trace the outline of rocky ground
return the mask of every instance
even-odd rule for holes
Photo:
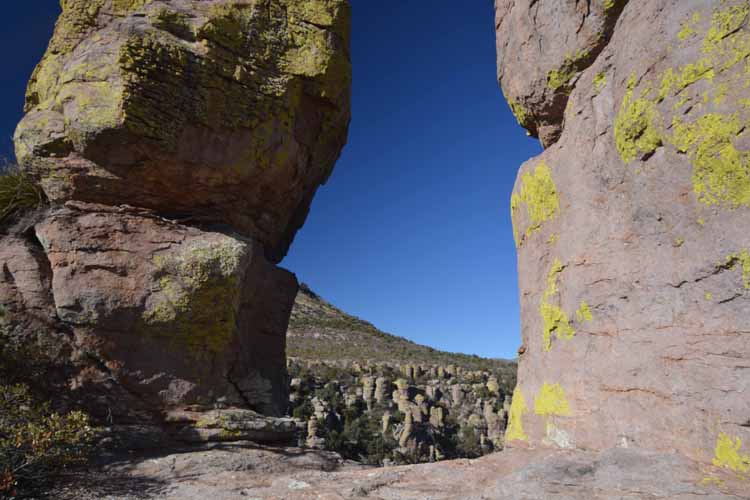
[[[624,500],[662,499],[679,500],[747,499],[750,494],[732,493],[744,491],[737,477],[724,471],[700,465],[676,454],[661,454],[635,449],[617,448],[601,453],[516,449],[494,454],[475,460],[456,460],[433,464],[380,468],[368,468],[343,460],[331,453],[293,448],[270,448],[247,444],[217,445],[198,451],[131,457],[124,460],[113,457],[109,463],[74,476],[50,494],[49,498],[64,500],[143,500],[147,499],[194,500],[202,499],[223,500],[247,499],[260,500],[346,500],[363,498],[376,500],[583,500],[615,499]]]

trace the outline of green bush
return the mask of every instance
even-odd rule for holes
[[[49,361],[37,350],[27,346],[19,346],[0,331],[0,415],[0,497],[13,496],[17,493],[41,485],[66,468],[85,460],[94,435],[88,418],[83,412],[71,412],[64,415],[53,411],[49,403],[41,403],[40,390],[32,391],[31,387],[39,387],[49,382],[45,379],[44,367]]]
[[[51,411],[49,405],[36,403],[31,395],[27,386],[19,385],[0,385],[0,494],[14,496],[17,490],[40,484],[69,466],[81,462],[85,459],[93,434],[87,416],[81,412],[74,412],[64,415]]]
[[[21,211],[34,209],[42,205],[45,200],[44,195],[40,188],[22,171],[17,166],[11,165],[6,165],[0,169],[0,223],[5,221],[14,214]]]

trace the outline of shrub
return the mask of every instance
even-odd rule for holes
[[[83,461],[87,454],[89,445],[93,437],[93,432],[87,416],[81,412],[72,412],[64,416],[51,411],[48,404],[39,404],[34,401],[26,385],[0,385],[0,494],[15,495],[17,489],[39,484],[69,466]]]
[[[38,207],[43,204],[45,200],[44,195],[40,188],[22,171],[16,165],[6,165],[0,168],[0,223],[5,221],[14,214],[26,210],[30,210]]]
[[[50,361],[37,349],[13,342],[4,333],[0,332],[0,400],[0,497],[13,496],[18,492],[42,484],[67,467],[84,461],[94,435],[87,416],[80,412],[73,412],[63,415],[52,410],[49,403],[39,403],[41,390],[32,391],[31,387],[38,388],[46,383],[44,366]]]

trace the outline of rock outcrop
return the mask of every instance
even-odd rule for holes
[[[460,458],[473,458],[503,449],[508,411],[505,407],[505,398],[510,396],[514,384],[507,380],[492,393],[486,386],[498,376],[492,372],[453,368],[454,375],[441,379],[428,377],[438,372],[437,366],[339,362],[295,359],[289,361],[289,372],[294,377],[290,396],[290,406],[298,427],[308,431],[299,433],[298,445],[337,451],[347,458],[374,465],[424,462]],[[373,380],[381,396],[373,398]],[[415,375],[407,379],[400,376],[406,372]]]
[[[55,382],[102,422],[121,424],[161,423],[170,412],[237,408],[281,416],[289,407],[284,338],[297,287],[295,275],[275,266],[285,254],[318,187],[327,179],[347,137],[351,72],[348,53],[349,5],[346,0],[269,1],[225,0],[190,1],[186,0],[64,0],[53,38],[27,89],[26,113],[15,134],[16,153],[22,168],[43,187],[51,207],[3,229],[0,251],[4,272],[0,277],[3,341],[36,342],[58,369]],[[209,426],[200,432],[224,436],[268,433],[275,426],[248,416],[244,427]]]
[[[697,462],[723,468],[746,478],[750,472],[750,254],[750,6],[746,1],[674,0],[645,1],[545,2],[497,0],[498,53],[502,87],[521,123],[542,138],[548,149],[520,168],[511,204],[518,254],[523,343],[506,441],[513,446],[600,450],[623,447],[680,453]],[[562,133],[550,133],[541,130],[551,124]]]
[[[30,80],[26,100],[26,114],[15,133],[16,153],[19,162],[38,176],[48,197],[55,202],[70,200],[149,208],[172,217],[221,223],[260,240],[270,261],[279,262],[305,218],[315,190],[329,175],[347,136],[351,71],[348,56],[349,6],[344,0],[324,0],[255,2],[246,0],[213,0],[196,3],[188,0],[65,0],[49,49]]]

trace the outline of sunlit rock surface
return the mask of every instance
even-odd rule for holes
[[[277,266],[304,220],[317,187],[327,179],[347,137],[351,74],[348,45],[350,9],[347,0],[202,0],[65,0],[51,42],[29,83],[24,116],[15,133],[16,154],[23,170],[40,183],[50,202],[50,207],[2,229],[0,294],[4,340],[35,345],[51,370],[50,387],[71,406],[84,406],[100,424],[127,425],[159,423],[169,411],[240,407],[269,415],[282,415],[289,406],[284,337],[297,288],[296,277]]]
[[[590,2],[590,12],[624,7],[599,55],[571,73],[559,140],[520,168],[511,203],[518,255],[523,345],[507,440],[510,446],[597,450],[632,448],[679,453],[707,467],[697,480],[711,481],[714,466],[748,480],[750,468],[750,212],[750,5],[743,1],[692,1]],[[537,21],[532,28],[512,30],[509,20],[540,17],[553,2],[498,1],[500,63],[506,95],[521,87],[516,57],[502,47],[525,43],[528,67],[545,67],[552,53],[544,52],[545,43],[561,40],[561,52],[577,50],[565,40],[578,40],[589,18],[576,13],[581,31],[559,32],[573,20]],[[537,69],[531,69],[525,86],[537,96]],[[532,40],[541,40],[544,55],[536,54],[524,30],[532,30]]]

